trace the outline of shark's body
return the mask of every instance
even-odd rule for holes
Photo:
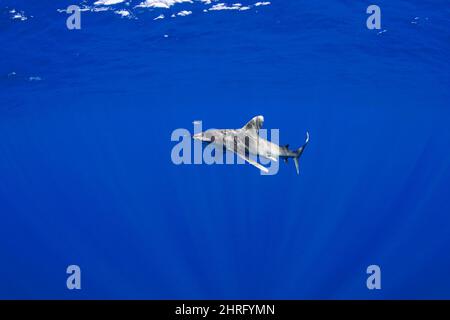
[[[198,133],[193,136],[194,139],[217,145],[237,154],[240,157],[264,172],[268,173],[268,169],[252,159],[248,155],[261,156],[276,162],[280,157],[286,161],[291,157],[296,165],[297,174],[299,174],[299,165],[298,161],[309,141],[309,134],[307,133],[306,140],[302,147],[294,151],[289,150],[288,146],[282,147],[267,140],[259,136],[259,129],[262,127],[264,120],[263,116],[257,116],[250,120],[242,129],[213,129]]]

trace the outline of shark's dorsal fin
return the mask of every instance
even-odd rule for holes
[[[256,130],[258,131],[263,125],[264,121],[264,117],[262,116],[256,116],[247,123],[242,129],[247,130]]]

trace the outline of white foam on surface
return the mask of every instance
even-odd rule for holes
[[[94,1],[94,5],[113,5],[121,3],[125,1],[126,0],[99,0],[95,2]]]
[[[115,11],[115,13],[123,17],[130,17],[131,15],[131,13],[127,10],[119,10]]]
[[[135,7],[148,8],[159,8],[168,9],[176,4],[181,3],[193,3],[193,1],[191,0],[144,0],[146,1],[142,2],[138,5]]]
[[[94,7],[96,8],[92,8],[91,11],[94,12],[101,12],[108,11],[111,9],[108,7]]]
[[[135,0],[135,2],[130,0],[92,0],[91,5],[84,4],[80,4],[80,12],[99,12],[110,11],[123,18],[124,17],[137,19],[137,15],[142,14],[142,10],[136,12],[136,9],[146,8],[152,11],[165,10],[170,9],[177,4],[182,5],[182,10],[177,13],[176,12],[170,12],[167,16],[174,18],[187,16],[192,14],[191,5],[198,4],[203,5],[204,9],[200,9],[203,13],[219,11],[244,11],[254,9],[257,7],[266,6],[272,3],[268,1],[260,1],[250,5],[246,0],[244,4],[237,2],[233,3],[227,2],[223,2],[219,0]],[[27,17],[14,9],[10,11],[12,20],[13,19],[27,20]],[[159,20],[167,18],[164,14],[160,14],[153,18],[153,20]],[[67,8],[57,9],[57,11],[61,13],[67,13]],[[133,6],[132,4],[138,4]]]
[[[191,11],[184,10],[179,12],[178,11],[177,16],[183,16],[181,17],[187,16],[192,14],[192,11]]]
[[[9,12],[11,16],[11,19],[14,20],[24,21],[28,20],[28,17],[25,15],[24,11],[19,11],[15,9],[11,9]]]
[[[231,10],[247,10],[251,8],[248,6],[243,7],[241,3],[237,3],[230,5],[228,5],[224,3],[221,3],[214,5],[210,8],[207,10],[212,11]]]

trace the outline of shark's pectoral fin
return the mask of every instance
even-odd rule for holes
[[[238,152],[235,152],[238,156],[246,161],[250,164],[254,166],[260,170],[266,173],[270,172],[269,171],[269,169],[268,169],[257,162],[253,160]],[[234,152],[235,151],[231,150],[232,151]]]
[[[266,158],[272,161],[277,162],[278,162],[278,159],[272,156],[266,155],[268,156],[263,156]]]

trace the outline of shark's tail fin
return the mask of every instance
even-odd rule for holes
[[[304,150],[307,145],[309,141],[309,134],[307,131],[306,135],[306,139],[305,142],[296,152],[297,156],[293,158],[296,168],[297,174],[299,174],[299,159],[304,151]]]

